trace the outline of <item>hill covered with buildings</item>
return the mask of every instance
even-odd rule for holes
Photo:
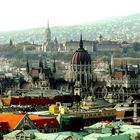
[[[140,37],[140,23],[139,25],[140,19],[140,13],[136,14],[123,17],[108,18],[103,20],[76,25],[72,26],[61,26],[51,27],[52,34],[52,38],[53,38],[57,37],[60,42],[66,41],[69,40],[78,40],[79,38],[79,33],[82,29],[83,34],[84,35],[86,40],[93,40],[98,38],[99,34],[102,34],[106,40],[116,40],[132,42],[139,42],[140,40],[139,35]],[[45,27],[41,27],[43,28],[36,28],[23,30],[7,32],[1,32],[0,35],[0,44],[2,43],[9,42],[10,39],[17,43],[18,42],[26,41],[38,43],[40,44],[41,43],[44,41]]]

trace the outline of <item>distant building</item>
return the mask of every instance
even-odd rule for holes
[[[86,49],[89,53],[98,52],[124,52],[122,51],[127,48],[124,47],[126,47],[123,43],[123,46],[120,42],[116,41],[107,40],[103,40],[103,36],[101,35],[100,35],[98,40],[91,41],[87,40],[83,40],[85,51]],[[76,41],[70,40],[72,41],[68,41],[64,43],[60,50],[67,52],[75,52],[79,47],[79,43],[80,42]]]
[[[79,47],[79,41],[75,41],[71,40],[72,41],[68,41],[63,44],[63,49],[64,47],[65,52],[75,52]],[[89,53],[93,52],[93,41],[83,40],[84,45],[84,49],[89,52],[91,52]]]
[[[106,82],[106,86],[111,87],[116,87],[120,88],[118,87],[131,88],[140,88],[140,68],[139,63],[136,68],[128,66],[127,61],[126,61],[124,65],[123,62],[120,66],[120,68],[116,68],[114,64],[113,55],[111,58],[111,65],[109,67],[109,74],[108,78]]]
[[[49,25],[49,21],[48,24],[48,26],[47,26],[45,34],[46,34],[45,41],[42,46],[41,49],[43,53],[51,52],[54,51],[58,51],[59,47],[59,44],[56,37],[55,37],[54,41],[52,41],[51,32]]]
[[[34,57],[38,58],[38,56],[42,55],[41,45],[39,44],[34,44],[34,42],[32,43],[28,42],[24,41],[26,42],[19,43],[15,46],[18,47],[23,48],[23,52],[24,60],[28,57],[29,59],[30,57],[33,58],[31,57],[36,58]]]
[[[122,46],[120,45],[122,44],[117,41],[105,40],[103,40],[103,36],[101,35],[100,34],[99,39],[98,41],[94,41],[93,45],[94,43],[93,49],[94,47],[94,51],[101,52],[122,52],[123,50]]]

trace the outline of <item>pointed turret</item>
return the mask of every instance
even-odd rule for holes
[[[126,62],[125,73],[127,76],[128,72],[128,65],[126,60]]]
[[[29,75],[29,64],[28,59],[27,57],[26,67],[26,71]]]
[[[108,61],[109,71],[109,75],[112,75],[112,72],[111,65]]]
[[[83,43],[82,36],[82,32],[81,35],[79,45],[82,50],[83,47]]]
[[[46,69],[47,67],[47,62],[45,57],[44,61],[44,65]]]
[[[56,68],[55,59],[54,57],[53,69],[53,73],[56,73]]]
[[[139,62],[137,65],[136,74],[139,75],[140,73],[140,67]]]
[[[39,67],[42,71],[43,67],[43,61],[42,56],[39,61]]]
[[[120,66],[123,71],[124,67],[122,60],[121,62],[121,66]]]

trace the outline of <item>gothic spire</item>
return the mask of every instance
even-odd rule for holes
[[[53,69],[53,73],[56,73],[56,67],[55,63],[55,59],[54,57]]]
[[[43,62],[42,55],[39,62],[39,68],[43,69]]]
[[[140,66],[138,62],[137,67],[137,74],[140,74]]]
[[[121,69],[125,68],[124,67],[122,59],[121,62]]]
[[[26,68],[26,72],[29,73],[29,64],[28,59],[27,57]]]
[[[80,44],[80,48],[83,48],[83,43],[82,36],[82,32],[81,34],[80,41],[79,46]]]
[[[112,70],[111,65],[108,61],[109,71],[109,75],[112,75]]]
[[[51,31],[49,25],[49,19],[47,23],[46,34],[46,42],[50,43],[51,39]]]
[[[47,66],[46,57],[44,61],[45,68],[47,68]]]
[[[126,64],[125,73],[128,74],[128,66],[127,61],[126,59]]]

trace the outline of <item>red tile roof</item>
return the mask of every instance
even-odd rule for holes
[[[23,119],[24,115],[25,114],[12,114],[8,113],[10,114],[6,113],[2,113],[1,115],[0,113],[0,123],[8,123],[8,128],[11,129],[15,129],[19,122]]]
[[[54,117],[42,117],[35,115],[30,115],[27,117],[29,117],[31,121],[35,124],[37,128],[42,129],[43,129],[46,124],[48,127],[58,127],[59,125],[59,124],[56,118]]]
[[[124,75],[124,72],[122,71],[118,71],[113,73],[113,77],[116,79],[122,79]]]
[[[16,98],[12,97],[11,101],[11,105],[37,105],[44,106],[48,105],[55,104],[55,103],[60,101],[60,97],[58,96],[55,97],[51,99],[52,98],[48,98],[42,97],[44,98],[36,97],[33,98],[29,97],[22,97]]]
[[[39,77],[39,69],[32,69],[31,72],[32,77]]]

